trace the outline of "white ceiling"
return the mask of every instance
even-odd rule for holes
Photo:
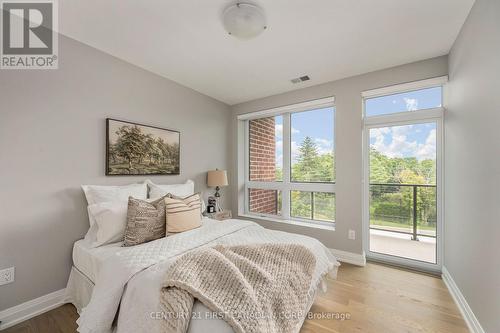
[[[231,105],[250,100],[393,66],[447,54],[475,0],[266,0],[252,1],[265,9],[268,19],[268,29],[257,38],[242,42],[226,34],[220,20],[221,12],[231,1],[225,0],[73,0],[59,2],[59,30],[63,34]],[[289,79],[308,74],[312,81],[293,85]]]

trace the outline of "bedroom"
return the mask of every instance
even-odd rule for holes
[[[247,332],[252,324],[255,332],[500,332],[500,276],[498,236],[499,134],[500,2],[495,0],[351,1],[156,1],[47,1],[3,1],[0,74],[0,178],[2,210],[0,225],[0,330],[7,332],[42,332],[171,331],[190,331]],[[182,291],[193,319],[165,316],[167,307],[175,307],[169,294]],[[256,287],[255,270],[268,277],[262,290]],[[194,276],[206,288],[202,294],[193,292]],[[180,279],[190,279],[191,287],[179,288]],[[240,256],[255,264],[243,269]],[[233,304],[215,304],[217,299],[233,299]],[[220,316],[231,309],[241,316]]]

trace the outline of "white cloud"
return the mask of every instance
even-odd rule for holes
[[[334,141],[321,138],[314,138],[314,140],[317,145],[318,150],[318,154],[322,155],[323,154],[332,153],[333,151],[333,142]]]
[[[388,128],[377,128],[370,130],[370,136],[375,139],[371,146],[372,147],[381,153],[391,158],[410,156],[414,156],[419,160],[430,159],[434,159],[436,155],[436,130],[432,129],[426,139],[425,143],[417,143],[417,141],[408,141],[408,134],[412,129],[414,125],[407,125]]]
[[[280,138],[284,137],[283,136],[283,125],[281,124],[275,124],[275,137]],[[291,133],[293,134],[297,134],[301,132],[300,131],[292,127],[291,129]]]
[[[292,162],[298,161],[297,160],[297,158],[299,154],[299,145],[294,141],[292,141],[291,144],[291,158]]]
[[[333,141],[325,139],[319,138],[314,138],[315,143],[317,144],[317,150],[319,155],[333,152]],[[299,149],[301,144],[295,141],[291,141],[291,147],[290,145],[291,154],[291,158],[292,162],[296,162],[298,157],[300,153]],[[279,163],[281,164],[281,160],[283,155],[283,141],[279,139],[276,143],[276,155]]]
[[[413,125],[408,125],[406,126],[400,126],[389,128],[377,128],[370,131],[370,135],[375,138],[375,142],[371,146],[381,153],[391,158],[398,157],[402,157],[406,155],[412,155],[415,151],[417,147],[417,142],[415,141],[411,142],[407,140],[407,135]],[[386,136],[393,139],[388,143],[386,143]]]
[[[404,100],[406,104],[407,111],[414,111],[418,110],[418,100],[414,98],[404,98]]]
[[[430,159],[435,159],[436,157],[436,129],[432,129],[429,133],[428,137],[426,138],[426,142],[423,144],[419,144],[418,147],[416,155],[417,155],[417,159],[421,160]]]
[[[277,154],[276,157],[276,166],[280,168],[282,168],[283,164],[283,155],[281,154]]]
[[[281,124],[275,124],[275,137],[277,137],[281,138],[283,134],[283,125]]]

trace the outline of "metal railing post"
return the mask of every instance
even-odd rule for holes
[[[418,241],[417,232],[417,186],[415,185],[413,185],[413,234],[411,239],[415,241]]]
[[[314,192],[310,192],[311,194],[311,220],[314,220]]]

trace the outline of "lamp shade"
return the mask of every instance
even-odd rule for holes
[[[228,184],[227,174],[226,170],[210,170],[212,171],[208,171],[207,180],[207,185],[210,187],[214,187],[218,186],[220,187],[229,185]]]

